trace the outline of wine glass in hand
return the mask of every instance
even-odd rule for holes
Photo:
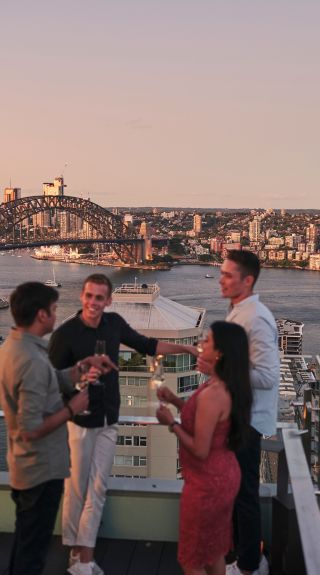
[[[165,379],[164,374],[163,359],[163,355],[156,355],[152,360],[150,367],[151,376],[150,381],[151,389],[155,390],[159,390],[163,386]],[[161,400],[159,404],[163,403]]]
[[[105,355],[106,353],[106,344],[105,340],[96,340],[94,354],[98,356]]]
[[[94,355],[97,356],[101,356],[106,354],[106,344],[105,340],[96,340],[95,348],[94,351]],[[98,377],[93,383],[93,385],[103,385],[103,384]]]
[[[162,355],[156,355],[152,360],[150,367],[151,376],[150,380],[151,388],[155,390],[163,385],[164,381],[163,357]]]
[[[206,327],[205,330],[204,328],[199,336],[197,346],[197,350],[199,354],[203,352],[203,342],[207,339],[208,335],[208,330]]]

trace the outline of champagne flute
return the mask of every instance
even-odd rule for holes
[[[163,359],[163,355],[156,355],[152,360],[150,367],[150,371],[152,375],[150,379],[151,388],[155,390],[162,386],[164,382],[164,376]]]
[[[163,359],[163,355],[158,354],[153,358],[151,363],[150,366],[150,371],[152,375],[151,374],[150,383],[151,389],[156,390],[160,388],[164,383],[165,379],[164,374]],[[160,406],[162,402],[160,402]]]
[[[105,355],[106,353],[106,344],[105,340],[96,340],[94,352],[94,355],[97,356]],[[93,381],[93,385],[103,385],[103,383],[98,378],[94,383]]]
[[[98,356],[105,355],[106,353],[106,344],[105,340],[96,340],[94,355]]]
[[[208,334],[208,328],[206,328],[202,330],[202,331],[199,335],[199,337],[197,345],[197,350],[199,354],[203,352],[203,343],[206,339]]]

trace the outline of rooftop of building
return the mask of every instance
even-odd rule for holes
[[[276,320],[278,328],[278,329],[281,328],[292,333],[296,330],[299,334],[303,332],[304,323],[299,321],[293,320],[286,318],[280,318]]]
[[[106,575],[110,573],[114,575],[182,575],[182,571],[179,566],[176,558],[177,552],[177,544],[173,542],[144,541],[117,539],[110,539],[98,538],[95,554],[95,559]],[[46,565],[43,575],[64,575],[68,565],[68,553],[67,548],[61,546],[61,537],[56,536],[52,538],[47,558]],[[9,562],[10,551],[13,541],[13,533],[0,533],[0,566],[7,566]],[[1,575],[4,571],[0,570]]]
[[[154,478],[145,480],[111,479],[95,557],[105,572],[115,575],[182,575],[176,559],[179,500],[182,485],[181,481],[164,482]],[[272,563],[272,573],[278,575],[318,575],[320,562],[320,516],[315,488],[312,484],[303,447],[301,433],[293,423],[280,424],[278,439],[269,440],[263,439],[262,447],[279,457],[277,485],[265,484],[260,486],[260,498],[262,513],[262,533],[266,552]],[[0,529],[0,565],[4,574],[8,563],[14,525],[14,505],[10,497],[7,474],[0,474],[0,502],[1,506]],[[63,548],[59,537],[53,537],[44,575],[64,574],[67,564],[67,550]],[[56,536],[60,531],[60,518],[58,518]]]
[[[173,331],[190,330],[201,328],[204,320],[205,312],[205,308],[193,308],[173,301],[160,295],[160,289],[158,283],[150,284],[143,283],[141,284],[135,282],[131,284],[127,283],[123,284],[114,290],[112,305],[106,310],[116,312],[123,316],[130,325],[139,331],[149,330],[154,332],[161,331]]]

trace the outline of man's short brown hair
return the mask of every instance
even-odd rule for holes
[[[95,273],[96,274],[92,274],[85,279],[83,283],[82,290],[84,290],[87,283],[94,283],[107,286],[109,290],[109,296],[111,296],[113,290],[113,286],[111,281],[110,280],[105,274]]]
[[[253,285],[255,284],[259,276],[260,270],[260,261],[258,257],[253,252],[245,250],[229,250],[227,253],[226,259],[230,260],[236,263],[239,267],[242,278],[249,276],[253,276],[254,280]]]

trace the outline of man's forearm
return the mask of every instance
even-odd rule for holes
[[[158,341],[156,351],[157,354],[166,355],[164,354],[169,354],[186,353],[191,354],[195,356],[198,354],[197,350],[195,346],[178,344],[168,342]]]
[[[44,419],[40,426],[35,429],[31,431],[23,431],[21,434],[24,440],[27,441],[37,440],[42,438],[49,434],[72,418],[72,411],[69,407],[65,406],[57,412],[49,416]]]

